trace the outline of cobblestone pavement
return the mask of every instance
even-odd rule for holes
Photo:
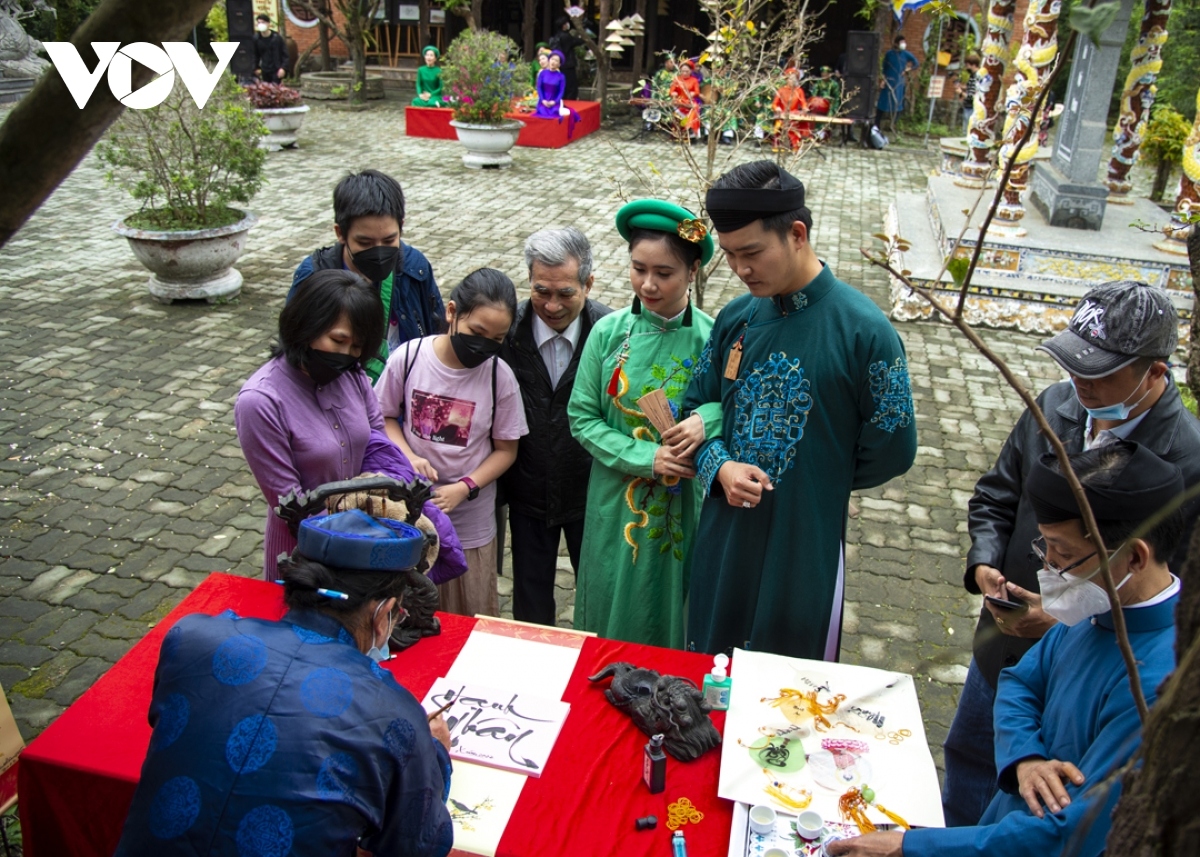
[[[628,304],[627,254],[612,225],[627,162],[654,168],[678,187],[682,178],[666,142],[627,142],[633,128],[609,129],[558,151],[518,149],[512,171],[482,174],[461,168],[457,142],[405,138],[402,111],[392,103],[361,114],[315,104],[301,133],[301,148],[270,155],[267,185],[250,207],[262,218],[238,267],[246,277],[241,299],[222,305],[157,305],[147,297],[146,274],[108,224],[135,207],[105,177],[94,156],[84,162],[0,255],[0,579],[0,679],[27,740],[44,728],[212,570],[258,575],[265,506],[239,451],[231,409],[240,384],[262,363],[295,266],[307,252],[332,240],[331,187],[348,170],[376,167],[401,178],[409,201],[405,238],[429,256],[444,289],[478,266],[496,266],[523,284],[521,248],[526,236],[540,226],[575,224],[592,239],[596,253],[596,298],[616,307]],[[916,674],[930,741],[937,759],[967,664],[977,603],[962,590],[966,502],[976,477],[991,464],[1020,407],[986,362],[947,327],[930,323],[897,324],[908,350],[920,436],[918,459],[909,474],[855,498],[861,512],[848,529],[845,660]],[[921,188],[935,157],[908,149],[873,152],[833,148],[804,162],[818,251],[842,277],[885,306],[887,279],[860,256],[897,192]],[[1034,354],[1035,337],[990,331],[985,336],[1038,389],[1057,376],[1050,361]],[[725,268],[708,285],[708,308],[719,307],[743,289]],[[570,621],[573,581],[567,563],[559,577],[560,619]],[[508,609],[508,577],[500,582]]]

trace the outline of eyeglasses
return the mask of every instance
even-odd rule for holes
[[[404,608],[397,604],[392,610],[389,615],[393,624],[393,628],[397,627],[407,619],[409,615],[408,611]]]
[[[1066,575],[1098,555],[1098,551],[1094,551],[1081,559],[1062,569],[1058,568],[1050,563],[1046,554],[1047,543],[1043,535],[1031,540],[1031,547],[1038,558],[1042,563],[1046,570],[1050,571],[1065,579]]]

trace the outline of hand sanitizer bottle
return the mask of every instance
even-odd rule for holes
[[[729,659],[725,654],[717,654],[714,658],[714,666],[710,674],[705,676],[703,684],[703,696],[706,703],[714,710],[724,711],[728,709],[732,680],[727,674]]]

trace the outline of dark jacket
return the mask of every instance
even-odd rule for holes
[[[585,44],[572,30],[561,30],[550,39],[549,44],[552,50],[558,50],[564,55],[561,64],[562,70],[574,69],[578,66],[575,52],[576,48]]]
[[[975,565],[984,564],[1000,569],[1005,578],[1028,590],[1038,591],[1037,571],[1042,566],[1031,548],[1031,541],[1039,535],[1032,506],[1021,489],[1036,457],[1052,450],[1027,410],[1009,435],[993,468],[979,479],[968,508],[968,526],[972,541],[963,582],[970,593],[979,593],[974,574]],[[1184,407],[1180,394],[1168,375],[1168,388],[1128,437],[1181,468],[1187,487],[1200,481],[1200,422]],[[1001,669],[1014,665],[1037,640],[1013,637],[999,632],[989,611],[984,606],[974,638],[974,654],[978,667],[994,688]],[[1088,417],[1068,380],[1048,387],[1037,399],[1053,429],[1071,453],[1082,451]],[[1178,575],[1188,545],[1186,537],[1169,564]],[[1196,500],[1183,508],[1189,533],[1199,508]]]
[[[581,313],[581,334],[571,361],[553,390],[550,385],[550,377],[533,335],[533,313],[529,299],[520,304],[515,322],[505,342],[501,355],[514,372],[521,390],[529,432],[520,442],[515,463],[500,479],[502,495],[517,513],[545,520],[550,527],[583,519],[592,458],[572,436],[567,415],[567,409],[580,356],[596,320],[611,312],[610,308],[588,299]]]
[[[283,38],[275,31],[269,31],[268,35],[264,36],[257,34],[254,39],[255,68],[263,72],[263,81],[271,83],[278,83],[277,72],[280,68],[287,69],[288,63],[288,54],[286,44]]]
[[[397,324],[398,344],[445,331],[445,310],[443,300],[435,280],[431,265],[421,251],[403,243],[397,262],[389,311],[389,325]],[[295,272],[288,300],[292,298],[299,283],[316,270],[345,269],[342,243],[318,249],[302,261]]]

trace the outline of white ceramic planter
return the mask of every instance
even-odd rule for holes
[[[520,131],[525,123],[515,120],[510,120],[498,125],[486,125],[467,123],[453,120],[449,123],[455,128],[459,141],[467,148],[467,153],[461,157],[465,167],[476,169],[509,169],[513,159],[509,153],[515,144]]]
[[[242,275],[232,267],[245,249],[248,231],[259,222],[254,214],[246,212],[241,220],[231,225],[210,229],[183,231],[160,231],[139,229],[127,226],[123,219],[113,224],[113,231],[126,238],[139,261],[152,272],[148,282],[150,295],[158,302],[167,304],[180,299],[203,299],[211,303],[238,296],[243,280]]]
[[[294,147],[297,142],[297,134],[306,114],[310,109],[307,104],[293,107],[256,109],[270,133],[260,139],[260,147],[273,151]]]

